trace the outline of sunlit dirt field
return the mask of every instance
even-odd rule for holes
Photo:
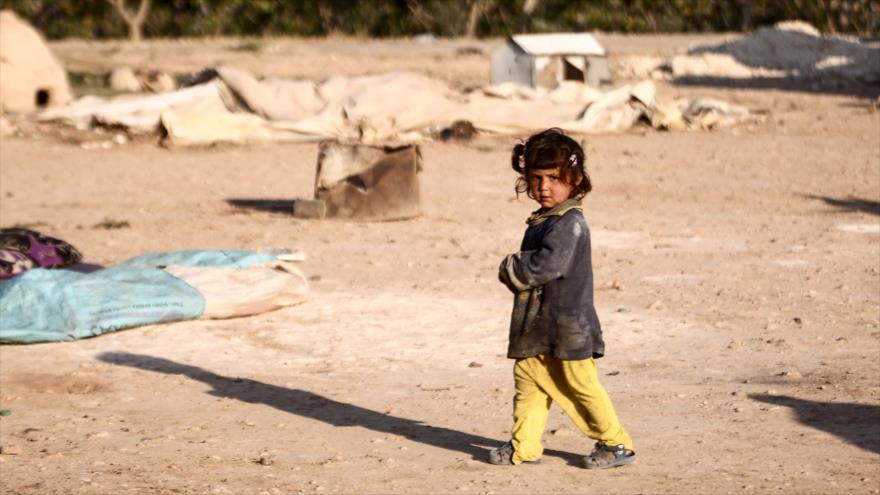
[[[312,197],[317,145],[251,145],[168,151],[146,138],[108,149],[89,150],[37,128],[0,140],[0,226],[24,225],[71,242],[93,263],[109,265],[146,252],[199,248],[300,247],[313,292],[305,304],[247,318],[186,322],[137,328],[77,342],[0,347],[0,408],[12,411],[0,419],[0,492],[13,494],[140,493],[880,493],[880,116],[874,100],[837,91],[684,86],[658,82],[660,96],[713,96],[737,103],[763,115],[761,122],[710,132],[660,132],[641,128],[624,134],[583,136],[595,189],[584,202],[592,235],[597,305],[608,347],[599,372],[636,444],[637,464],[599,473],[577,467],[592,445],[554,408],[545,436],[546,455],[541,466],[499,467],[485,463],[488,450],[507,440],[511,424],[512,362],[505,357],[511,295],[495,280],[499,260],[517,247],[529,212],[537,206],[514,194],[508,154],[514,139],[482,137],[465,144],[423,143],[422,217],[406,221],[373,223],[295,219],[286,212],[294,198]],[[62,42],[52,45],[66,66],[97,71],[112,61],[182,71],[228,62],[265,74],[315,78],[409,68],[441,77],[460,87],[486,82],[491,42],[287,41],[286,50],[229,50],[220,41],[151,43],[140,49],[109,43]],[[676,37],[646,39],[606,37],[609,49],[627,53],[682,49],[695,39]],[[93,227],[106,219],[129,222],[129,228],[106,230]],[[473,45],[482,52],[456,55],[458,48]]]

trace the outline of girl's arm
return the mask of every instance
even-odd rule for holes
[[[584,228],[574,215],[566,215],[561,219],[546,232],[538,249],[518,252],[507,256],[502,262],[499,271],[499,279],[513,291],[520,291],[541,286],[553,280],[561,278],[568,272],[576,250],[584,247],[583,237],[587,235]]]

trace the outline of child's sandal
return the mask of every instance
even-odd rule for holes
[[[597,442],[593,451],[583,459],[583,466],[587,469],[604,469],[618,467],[633,462],[636,458],[635,451],[628,451],[624,445],[607,445]]]
[[[499,465],[514,465],[512,458],[515,451],[512,443],[509,441],[500,447],[489,452],[489,458],[488,460],[490,464]],[[541,460],[535,460],[533,461],[522,461],[523,464],[540,464]]]

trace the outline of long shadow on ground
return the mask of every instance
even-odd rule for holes
[[[825,196],[809,195],[804,196],[810,199],[820,200],[831,206],[838,208],[842,210],[863,212],[875,215],[880,215],[880,202],[852,197],[845,199],[839,199]]]
[[[257,199],[235,198],[226,199],[227,204],[236,208],[245,209],[274,213],[292,214],[294,204],[294,200],[290,199]]]
[[[478,460],[487,460],[489,448],[500,445],[501,441],[450,429],[432,426],[423,422],[381,413],[358,406],[336,401],[308,391],[286,388],[247,379],[222,376],[198,367],[179,363],[166,359],[145,355],[121,352],[106,352],[99,355],[98,359],[103,362],[167,374],[182,375],[207,384],[214,388],[209,393],[214,396],[234,399],[253,404],[264,404],[289,413],[316,420],[335,426],[358,426],[379,432],[401,436],[410,440],[445,449],[465,453]],[[569,452],[546,450],[544,454],[562,458],[569,464],[577,464],[578,456]]]
[[[807,93],[846,96],[868,100],[876,99],[880,93],[880,85],[856,82],[837,79],[831,81],[823,80],[816,78],[772,77],[732,78],[705,76],[681,76],[673,79],[672,84],[684,87],[711,87],[727,89],[766,90],[776,90]]]
[[[793,410],[802,424],[830,433],[841,438],[846,441],[863,449],[876,453],[880,453],[880,406],[851,403],[834,403],[813,401],[784,396],[761,394],[750,394],[749,397],[760,402],[788,407]]]

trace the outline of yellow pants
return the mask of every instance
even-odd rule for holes
[[[609,396],[598,380],[597,367],[594,359],[574,360],[561,360],[545,354],[516,361],[514,368],[515,386],[514,409],[514,424],[512,430],[512,444],[515,450],[513,464],[540,459],[543,452],[541,437],[545,428],[550,406],[555,401],[585,435],[604,444],[615,445],[624,444],[629,451],[633,449],[632,441],[618,419]]]

